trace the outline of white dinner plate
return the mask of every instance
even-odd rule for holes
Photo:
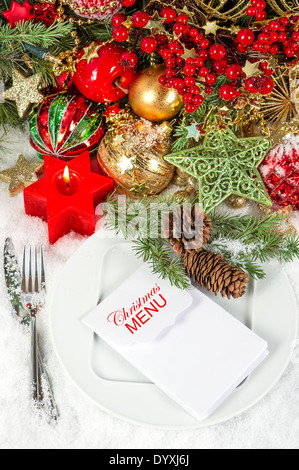
[[[86,241],[82,245],[67,262],[55,290],[51,306],[51,334],[55,350],[62,365],[70,376],[83,392],[99,407],[109,413],[133,423],[168,429],[181,429],[201,427],[216,424],[227,420],[247,410],[268,393],[281,377],[290,360],[296,342],[298,323],[298,313],[293,291],[287,277],[276,261],[263,267],[267,274],[266,280],[251,282],[245,295],[238,300],[229,300],[210,295],[219,304],[268,342],[270,354],[260,367],[203,423],[199,423],[156,386],[151,383],[86,326],[82,323],[81,319],[130,274],[139,267],[141,263],[132,252],[130,242],[113,237],[110,231],[101,230]]]

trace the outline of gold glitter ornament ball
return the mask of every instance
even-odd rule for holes
[[[231,194],[226,200],[227,205],[231,208],[234,209],[239,209],[244,207],[246,203],[246,198],[237,195]]]
[[[159,81],[160,76],[165,75],[165,65],[155,65],[144,70],[139,73],[132,84],[129,91],[129,101],[132,108],[137,115],[153,122],[160,122],[169,120],[176,116],[183,106],[181,95],[173,88],[168,88],[160,84]]]
[[[116,188],[119,193],[135,198],[157,195],[166,188],[172,179],[175,171],[175,167],[164,160],[163,156],[167,154],[171,151],[172,142],[171,133],[172,129],[167,122],[157,125],[146,120],[145,119],[130,119],[118,128],[111,128],[102,140],[98,150],[97,160],[104,173],[114,179],[116,183]]]

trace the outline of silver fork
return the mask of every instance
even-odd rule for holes
[[[38,259],[38,248],[34,247],[34,256],[32,253],[32,246],[29,247],[29,258],[28,269],[26,269],[26,245],[23,252],[22,275],[21,281],[22,301],[23,305],[30,314],[31,322],[31,376],[32,398],[37,407],[42,406],[45,399],[51,420],[57,421],[58,415],[49,380],[44,367],[38,345],[37,330],[37,313],[43,306],[45,302],[45,290],[46,286],[43,247],[40,248],[40,262]],[[44,395],[43,383],[47,389]]]

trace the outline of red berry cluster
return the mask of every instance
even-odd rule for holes
[[[267,6],[265,1],[263,0],[251,0],[251,6],[247,8],[247,15],[251,17],[256,17],[254,18],[258,21],[262,21],[266,20],[267,16],[267,14],[265,11],[266,6]]]
[[[295,30],[295,25],[299,17],[294,15],[292,18],[282,17],[277,20],[272,20],[255,35],[253,31],[249,28],[243,28],[238,34],[235,43],[236,50],[241,53],[245,53],[251,50],[265,54],[266,53],[273,55],[280,53],[284,53],[287,57],[291,58],[299,55],[299,31]]]

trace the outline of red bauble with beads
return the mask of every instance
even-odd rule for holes
[[[276,145],[268,154],[260,166],[259,171],[272,201],[282,206],[292,205],[294,209],[299,210],[299,136],[293,136],[290,138],[285,140],[283,144]]]

